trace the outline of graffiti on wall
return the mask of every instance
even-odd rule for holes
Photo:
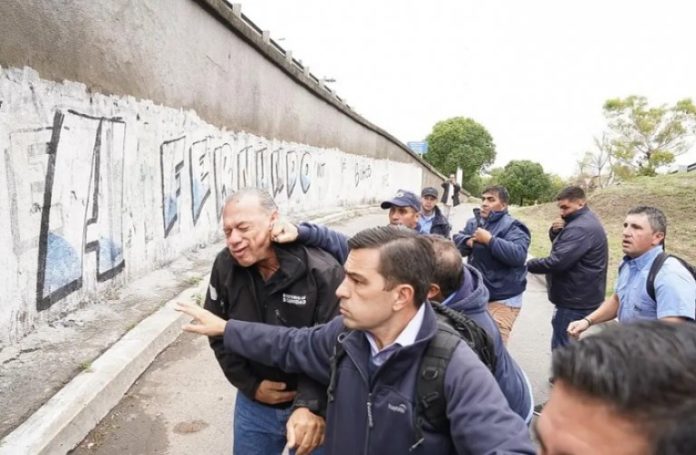
[[[94,117],[70,110],[55,112],[52,126],[11,132],[10,137],[10,151],[6,158],[14,253],[20,257],[31,251],[38,251],[36,282],[36,306],[39,311],[47,309],[54,303],[81,288],[85,279],[105,281],[119,273],[124,268],[122,217],[123,197],[123,160],[126,125],[120,118]],[[27,230],[26,226],[38,226],[37,231]],[[30,210],[19,210],[28,206]]]
[[[324,177],[326,162],[313,162],[311,153],[283,147],[270,148],[264,141],[249,145],[236,140],[236,137],[217,140],[211,136],[204,139],[194,141],[189,148],[188,162],[191,196],[192,221],[196,224],[210,196],[214,195],[216,219],[221,217],[224,201],[238,189],[252,185],[265,189],[276,198],[282,196],[290,199],[300,188],[301,194],[307,194],[311,188],[313,174],[318,178]],[[160,166],[162,185],[162,213],[165,237],[176,231],[180,218],[181,176],[185,165],[184,158],[186,135],[164,141],[160,146]]]

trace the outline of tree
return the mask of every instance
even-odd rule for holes
[[[470,118],[460,117],[454,117],[435,124],[431,133],[427,138],[428,146],[428,151],[423,158],[446,175],[454,174],[459,166],[463,171],[463,181],[467,182],[495,161],[496,152],[492,137],[484,127]]]
[[[587,151],[583,157],[578,163],[578,175],[576,179],[583,188],[590,190],[597,188],[604,188],[612,184],[615,180],[616,172],[624,163],[615,156],[614,147],[611,140],[605,132],[601,138],[594,137],[594,150]]]
[[[512,160],[504,168],[503,172],[499,177],[498,183],[506,187],[510,195],[511,202],[517,202],[521,205],[543,199],[548,192],[551,186],[551,182],[548,175],[544,173],[543,167],[538,163],[527,160]]]
[[[679,100],[674,106],[663,105],[656,107],[649,107],[646,97],[630,96],[624,99],[619,98],[607,100],[603,108],[611,135],[611,142],[614,157],[635,168],[638,175],[655,175],[658,168],[673,162],[675,157],[685,152],[691,147],[696,129],[696,107],[690,99]]]

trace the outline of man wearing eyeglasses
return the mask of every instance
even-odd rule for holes
[[[568,344],[569,340],[567,329],[570,322],[585,318],[597,308],[604,300],[605,296],[608,262],[608,246],[606,233],[597,216],[587,207],[585,193],[581,187],[571,186],[562,190],[556,198],[561,217],[553,222],[549,232],[553,247],[548,257],[529,260],[526,265],[529,272],[546,275],[549,300],[556,306],[552,320],[553,333],[551,345],[552,349]]]

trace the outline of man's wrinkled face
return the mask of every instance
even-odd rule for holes
[[[536,422],[534,429],[540,446],[539,455],[592,455],[596,454],[619,455],[639,455],[652,453],[644,431],[637,427],[628,417],[620,415],[608,405],[598,399],[574,390],[571,386],[556,380],[549,399]]]
[[[585,201],[580,199],[576,200],[563,199],[556,202],[559,209],[561,217],[565,218],[579,210],[585,206]]]
[[[424,196],[421,198],[421,202],[422,208],[424,213],[431,213],[434,209],[434,208],[437,203],[437,198],[427,195],[428,196]]]
[[[231,255],[241,266],[248,267],[269,257],[272,251],[271,242],[271,229],[278,216],[277,212],[268,213],[260,204],[255,196],[246,196],[239,200],[226,205],[223,212],[223,227],[227,247]]]
[[[392,305],[396,300],[397,292],[396,288],[387,291],[387,283],[378,271],[380,256],[379,249],[352,249],[349,254],[344,266],[345,274],[344,280],[336,290],[336,294],[340,301],[340,312],[344,319],[345,326],[350,329],[370,331],[384,324],[393,314]]]
[[[491,212],[504,210],[507,208],[507,204],[503,203],[499,198],[498,194],[493,192],[484,193],[481,198],[480,214],[482,218],[487,219]]]
[[[402,225],[414,229],[417,227],[418,222],[419,218],[419,214],[416,210],[411,207],[402,207],[391,205],[389,212],[389,221],[391,225]]]
[[[664,233],[653,231],[647,215],[643,214],[628,214],[623,224],[622,241],[622,249],[625,254],[632,258],[638,257],[661,243],[664,238]]]

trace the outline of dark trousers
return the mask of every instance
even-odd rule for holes
[[[570,343],[570,340],[567,333],[568,325],[573,321],[581,319],[594,311],[594,309],[574,309],[564,308],[556,306],[552,319],[552,325],[553,331],[551,343],[551,348],[552,350]]]

